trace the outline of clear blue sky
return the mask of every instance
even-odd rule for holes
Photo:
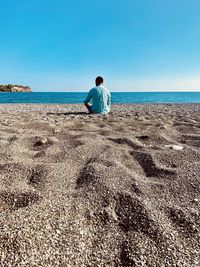
[[[98,75],[104,76],[108,87],[113,91],[162,90],[200,90],[200,0],[194,0],[72,0],[0,0],[0,9],[1,13],[0,20],[0,84],[13,83],[30,85],[34,91],[86,91],[93,85],[94,78]]]

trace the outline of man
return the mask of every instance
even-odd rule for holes
[[[110,111],[111,105],[111,95],[107,88],[104,87],[103,84],[104,81],[102,77],[98,76],[95,81],[96,85],[96,87],[92,88],[89,92],[86,99],[85,99],[84,103],[90,114],[91,113],[99,113],[106,114]]]

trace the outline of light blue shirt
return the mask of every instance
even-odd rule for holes
[[[91,89],[88,94],[86,99],[85,99],[84,103],[87,103],[92,102],[92,106],[91,108],[92,112],[97,113],[107,113],[110,111],[111,105],[111,95],[108,89],[101,85],[102,86],[97,86]]]

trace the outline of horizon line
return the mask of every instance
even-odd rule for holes
[[[144,90],[146,91],[109,91],[112,93],[190,93],[194,92],[198,93],[199,92],[200,94],[200,90],[196,90],[186,91],[185,90],[181,91],[177,90],[179,91],[172,90],[166,91],[167,90],[163,91],[148,91]],[[31,91],[31,93],[87,93],[90,91]]]

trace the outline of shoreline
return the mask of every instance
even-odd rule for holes
[[[19,111],[21,107],[25,108],[24,107],[30,108],[34,111],[35,110],[40,110],[37,108],[45,108],[54,109],[59,108],[72,109],[76,108],[78,112],[79,111],[83,111],[86,110],[83,103],[75,103],[71,104],[65,103],[67,104],[59,103],[60,104],[54,103],[0,103],[0,110],[9,109],[10,107],[15,108]],[[118,103],[112,104],[111,111],[117,111],[117,109],[121,110],[126,111],[126,107],[132,110],[134,110],[134,108],[142,109],[146,107],[150,107],[155,108],[165,107],[170,108],[168,107],[174,108],[183,107],[187,109],[188,108],[195,108],[199,106],[200,108],[200,103],[196,102],[198,103]]]

